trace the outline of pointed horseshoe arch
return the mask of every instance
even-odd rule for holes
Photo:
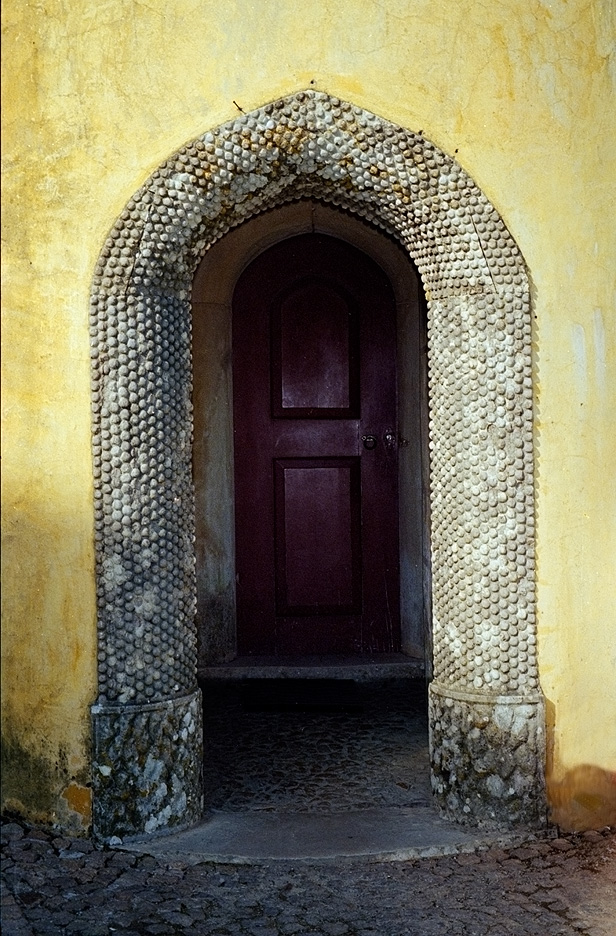
[[[529,281],[521,254],[496,210],[459,164],[419,135],[327,94],[307,91],[277,101],[208,132],[181,149],[154,173],[128,203],[102,249],[93,280],[91,321],[99,652],[99,697],[92,710],[94,746],[94,826],[98,838],[136,834],[194,822],[201,816],[201,709],[196,679],[194,501],[191,473],[191,283],[197,266],[211,245],[233,228],[265,210],[301,198],[315,198],[357,214],[396,238],[418,268],[428,302],[434,679],[430,687],[430,736],[433,791],[452,815],[507,824],[540,821],[543,814],[543,709],[537,674],[534,581],[533,444]]]

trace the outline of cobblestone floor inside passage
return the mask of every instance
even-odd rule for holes
[[[204,765],[205,799],[208,808],[220,810],[256,810],[306,812],[328,812],[384,806],[427,806],[430,802],[426,685],[420,680],[396,680],[342,685],[340,693],[328,682],[302,680],[285,692],[285,680],[269,688],[260,682],[204,684]]]

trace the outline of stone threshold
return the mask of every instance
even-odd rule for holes
[[[256,679],[348,679],[363,682],[385,679],[414,678],[420,679],[425,677],[425,665],[422,659],[409,657],[401,653],[344,656],[338,655],[294,657],[240,656],[229,662],[201,667],[199,671],[199,681]]]
[[[529,833],[480,830],[461,826],[442,817],[434,807],[400,808],[387,807],[337,813],[298,813],[246,811],[211,813],[202,823],[189,829],[125,841],[120,845],[127,851],[180,859],[190,863],[215,862],[234,864],[255,864],[277,861],[339,862],[346,859],[381,861],[399,861],[472,852],[493,845],[509,845],[529,839]]]

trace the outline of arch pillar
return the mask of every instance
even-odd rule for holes
[[[430,688],[430,728],[433,787],[437,798],[454,817],[504,824],[538,822],[543,816],[543,712],[537,672],[535,630],[531,331],[528,278],[521,255],[498,213],[459,165],[424,138],[343,101],[318,92],[301,92],[239,117],[186,145],[150,176],[119,217],[101,253],[93,280],[91,321],[99,643],[99,697],[92,711],[94,730],[94,823],[99,838],[139,834],[195,822],[201,811],[201,713],[196,677],[194,529],[194,495],[191,476],[191,425],[190,293],[193,274],[209,247],[231,229],[268,208],[304,197],[331,203],[363,217],[395,237],[417,265],[428,301],[434,680]]]

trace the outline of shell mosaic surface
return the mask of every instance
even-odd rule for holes
[[[198,262],[216,239],[254,215],[293,200],[311,197],[357,214],[397,238],[418,267],[428,301],[434,676],[439,686],[497,695],[537,692],[534,584],[531,340],[528,279],[522,257],[498,213],[461,167],[426,139],[348,103],[317,92],[301,92],[243,115],[189,143],[152,174],[115,223],[98,261],[93,284],[91,320],[99,628],[99,703],[137,705],[186,696],[196,688],[194,508],[191,474],[191,283]]]

